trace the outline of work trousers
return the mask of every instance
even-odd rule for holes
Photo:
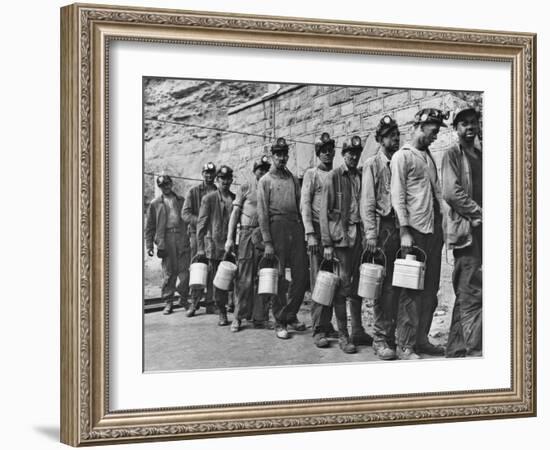
[[[402,347],[422,346],[428,343],[428,335],[438,302],[437,294],[439,289],[443,240],[440,214],[435,214],[434,233],[422,233],[413,228],[410,229],[414,240],[414,245],[422,249],[426,255],[426,262],[424,286],[424,290],[400,289],[398,305],[398,313],[396,334],[397,344]]]
[[[381,292],[379,298],[375,299],[373,308],[374,316],[374,342],[385,342],[391,346],[395,346],[395,333],[397,321],[398,309],[398,301],[400,292],[399,288],[392,285],[394,266],[396,255],[400,247],[400,235],[399,230],[396,225],[394,217],[381,218],[377,243],[378,247],[383,251],[386,257],[386,273],[382,285]],[[401,313],[406,314],[408,310],[404,309]]]
[[[257,276],[259,261],[263,253],[257,248],[252,239],[254,229],[250,228],[242,228],[240,234],[238,257],[238,268],[235,286],[235,318],[239,320],[247,319],[256,322],[262,322],[267,321],[269,296],[265,295],[261,295],[257,293]]]
[[[162,282],[161,295],[163,299],[168,299],[174,296],[176,290],[182,299],[186,300],[188,296],[189,286],[189,277],[190,255],[189,249],[182,238],[180,233],[174,232],[167,232],[165,236],[165,241],[167,256],[162,259],[161,268],[162,266]],[[179,278],[179,284],[175,284]]]
[[[326,306],[312,301],[311,308],[312,328],[314,336],[319,333],[330,333],[334,331],[331,323],[333,314],[333,310],[332,306]],[[320,270],[320,266],[324,249],[321,244],[320,227],[319,223],[313,221],[313,226],[315,231],[315,235],[319,244],[319,249],[317,253],[312,254],[308,251],[310,274],[310,280],[311,292],[313,292],[318,271]]]
[[[334,247],[334,255],[339,263],[339,275],[340,281],[333,303],[334,312],[337,321],[338,331],[341,335],[349,336],[347,318],[346,303],[346,299],[349,299],[349,304],[351,328],[351,332],[352,336],[360,335],[364,333],[364,329],[362,325],[362,300],[357,294],[359,278],[359,268],[362,254],[361,231],[359,225],[356,225],[358,228],[355,242],[353,247]]]
[[[456,297],[451,322],[449,337],[446,350],[446,357],[457,357],[473,355],[481,355],[482,347],[482,226],[473,228],[473,240],[471,246],[453,250],[454,258],[453,285]]]
[[[303,301],[307,283],[307,258],[303,224],[297,220],[278,217],[275,221],[271,222],[270,229],[274,250],[280,264],[279,269],[278,294],[273,300],[273,313],[276,323],[280,325],[285,325],[296,320],[298,312]],[[285,267],[290,267],[292,281],[288,284],[285,279]]]

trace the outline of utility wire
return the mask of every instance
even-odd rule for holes
[[[231,133],[244,135],[249,136],[260,137],[264,139],[272,139],[272,137],[268,135],[258,134],[240,131],[227,129],[223,129],[219,128],[187,123],[185,122],[172,121],[166,120],[149,118],[145,118],[144,121],[152,121],[171,124],[176,125],[187,127],[193,127],[227,133]],[[303,141],[295,139],[285,137],[285,140],[289,142],[299,143],[309,145],[315,145],[315,143]],[[335,146],[335,148],[343,148],[339,146]]]
[[[145,172],[142,174],[146,175],[156,177],[154,176],[159,176],[163,175],[165,176],[169,176],[172,178],[182,179],[184,180],[201,182],[205,181],[203,179],[199,179],[181,176],[179,176],[163,173],[162,174],[150,172]],[[232,183],[232,185],[237,186],[241,185],[238,183]]]

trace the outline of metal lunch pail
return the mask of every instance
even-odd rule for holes
[[[364,251],[361,258],[360,275],[358,286],[358,295],[363,298],[372,300],[376,299],[380,296],[383,282],[386,272],[386,266],[387,262],[385,254],[380,247],[376,252],[372,253]],[[377,264],[375,256],[379,253],[383,258],[383,264]],[[371,262],[365,262],[365,254],[370,253],[371,257]]]
[[[227,291],[231,290],[232,284],[236,274],[237,270],[237,266],[235,263],[235,257],[230,253],[225,253],[223,260],[219,263],[217,271],[213,281],[213,285],[220,290]],[[233,261],[228,261],[229,258],[233,259]]]
[[[190,274],[189,283],[190,287],[195,288],[205,288],[207,284],[208,270],[208,266],[206,257],[200,257],[196,255],[192,260],[192,264],[190,266]]]
[[[325,306],[331,306],[337,288],[339,283],[339,275],[335,273],[338,269],[338,262],[335,260],[330,261],[323,259],[320,265],[320,269],[317,274],[314,288],[311,296],[313,301]],[[330,270],[326,267],[330,262],[332,265]]]
[[[274,255],[273,262],[273,267],[264,267],[264,265],[270,261],[264,257],[261,258],[259,265],[258,278],[259,276],[258,285],[258,294],[277,294],[278,290],[279,267],[279,262],[278,258]]]
[[[412,248],[416,249],[423,255],[424,259],[423,261],[418,261],[415,254],[407,254],[405,258],[397,258],[402,249],[399,249],[396,254],[396,258],[394,266],[394,273],[392,283],[394,286],[417,290],[421,290],[424,288],[424,284],[426,261],[426,254],[420,247],[413,246]]]

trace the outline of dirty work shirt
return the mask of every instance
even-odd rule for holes
[[[167,228],[174,228],[180,225],[180,217],[179,210],[176,197],[173,195],[163,196],[164,204],[168,212],[167,221],[167,225],[166,223]]]
[[[298,205],[300,200],[300,191],[298,181],[291,172],[287,169],[280,170],[272,167],[268,173],[261,178],[258,184],[257,205],[259,223],[264,242],[272,242],[272,238],[270,228],[270,223],[279,219],[291,220],[301,222]]]
[[[240,222],[241,226],[250,227],[258,227],[257,200],[257,188],[258,182],[254,181],[253,183],[242,184],[237,192],[236,197],[233,203],[234,206],[238,206],[241,210]]]
[[[472,182],[472,197],[475,202],[482,208],[482,153],[476,148],[474,150],[476,154],[477,158],[469,154],[469,152],[465,152],[467,158],[470,165],[471,170]]]
[[[319,223],[319,217],[321,205],[321,199],[322,187],[329,174],[330,170],[323,170],[319,167],[307,169],[304,175],[302,186],[300,207],[306,234],[315,233],[314,223]]]

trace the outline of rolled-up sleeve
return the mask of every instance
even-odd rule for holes
[[[392,157],[391,164],[391,170],[392,174],[391,181],[391,202],[398,219],[400,226],[410,226],[407,208],[407,162],[405,154],[401,149]]]
[[[272,241],[270,231],[269,208],[269,192],[270,192],[268,179],[264,175],[258,183],[257,198],[257,207],[258,219],[260,230],[262,234],[263,241],[266,243],[271,243]]]
[[[301,191],[300,208],[306,234],[314,233],[312,207],[312,201],[313,185],[315,177],[314,176],[315,174],[313,170],[309,170],[305,172]]]
[[[376,181],[375,164],[373,161],[369,161],[363,168],[362,188],[361,192],[360,213],[362,219],[366,237],[368,239],[377,239],[378,231],[376,213]]]

